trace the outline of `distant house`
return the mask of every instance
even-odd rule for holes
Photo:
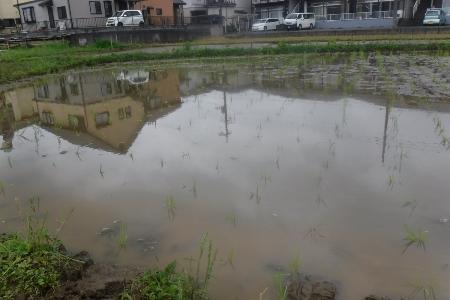
[[[22,1],[17,5],[19,9],[25,30],[34,30],[58,28],[62,29],[74,27],[79,28],[104,26],[106,19],[119,10],[134,9],[143,10],[145,15],[152,16],[167,17],[173,19],[174,16],[180,14],[179,10],[183,2],[170,0],[32,0]]]
[[[228,21],[238,16],[245,16],[251,13],[251,0],[185,0],[186,4],[184,8],[185,15],[190,23],[219,23],[224,18],[228,19]]]
[[[14,7],[14,4],[16,4],[16,0],[0,0],[0,30],[2,30],[10,28],[15,28],[17,24],[21,23],[20,22],[19,14],[17,8]]]

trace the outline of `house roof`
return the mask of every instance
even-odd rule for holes
[[[53,0],[29,0],[31,1],[22,2],[18,4],[13,5],[13,6],[18,7],[35,3],[43,2],[45,3],[40,3],[39,5],[43,6],[47,5],[47,3],[51,5],[53,4],[52,1]]]
[[[184,1],[180,0],[173,0],[173,5],[186,5],[186,3]]]

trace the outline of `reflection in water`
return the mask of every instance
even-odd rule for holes
[[[100,74],[95,72],[64,76],[7,93],[3,102],[7,109],[2,117],[2,129],[5,133],[3,149],[11,149],[13,132],[12,125],[14,120],[18,123],[37,118],[42,126],[74,144],[98,148],[113,152],[126,153],[144,124],[152,122],[177,108],[180,103],[180,96],[178,88],[178,78],[176,72],[150,72],[141,70],[123,71],[118,74],[112,73]],[[14,111],[14,119],[10,115],[10,111]]]
[[[435,120],[439,120],[440,128],[450,128],[449,106],[443,102],[422,104],[420,99],[408,96],[388,97],[382,87],[389,80],[364,58],[362,66],[320,58],[315,66],[308,60],[295,67],[275,67],[271,64],[219,67],[189,67],[160,71],[132,68],[128,70],[106,70],[69,74],[4,92],[0,99],[0,128],[2,147],[0,154],[0,180],[5,183],[6,196],[0,196],[0,231],[19,229],[16,206],[32,195],[38,194],[49,213],[49,225],[74,207],[74,212],[61,237],[70,249],[87,249],[99,260],[146,266],[165,263],[175,258],[181,261],[197,253],[198,239],[207,232],[219,249],[220,259],[230,263],[218,265],[211,291],[214,299],[253,299],[268,286],[267,299],[271,296],[274,270],[287,265],[300,251],[306,273],[319,274],[342,283],[341,299],[360,299],[372,293],[389,295],[395,299],[409,295],[410,282],[436,282],[435,290],[442,300],[450,297],[450,273],[442,268],[449,260],[448,226],[441,222],[450,215],[448,202],[450,158],[435,131]],[[412,248],[402,255],[404,225],[430,231],[426,251]],[[117,251],[117,239],[122,229],[126,225],[128,241],[126,251]],[[365,76],[353,75],[356,68]]]

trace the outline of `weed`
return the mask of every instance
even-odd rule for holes
[[[423,248],[424,252],[425,250],[426,236],[426,231],[421,230],[417,231],[415,231],[411,229],[407,226],[405,226],[405,232],[406,234],[404,238],[405,243],[403,253],[407,251],[410,246],[414,245],[418,248]]]
[[[126,289],[121,295],[121,299],[125,300],[128,299],[154,299],[181,300],[186,299],[186,290],[187,280],[184,274],[176,272],[176,262],[174,261],[166,266],[163,270],[150,270],[137,277],[132,283],[130,288]]]
[[[23,236],[17,234],[7,235],[0,235],[0,272],[1,276],[0,285],[0,299],[15,299],[21,296],[28,298],[34,298],[44,295],[58,286],[61,276],[61,272],[65,267],[69,265],[72,259],[66,256],[61,252],[62,246],[59,240],[50,235],[46,227],[45,219],[38,218],[39,210],[39,197],[33,197],[29,202],[30,207],[24,219],[26,232]]]

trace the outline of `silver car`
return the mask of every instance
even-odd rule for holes
[[[423,25],[445,25],[446,21],[446,16],[445,12],[441,9],[427,9],[423,22]]]
[[[112,26],[144,26],[144,19],[141,11],[137,10],[124,10],[122,11],[118,11],[111,17],[107,19],[106,25],[107,27]]]

